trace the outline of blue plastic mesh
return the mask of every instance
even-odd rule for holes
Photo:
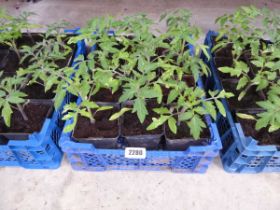
[[[257,141],[251,137],[244,136],[243,131],[239,123],[234,123],[228,104],[226,100],[224,100],[223,103],[226,108],[227,116],[226,118],[219,116],[216,123],[220,134],[223,147],[220,154],[224,168],[227,172],[246,173],[273,172],[280,172],[280,149],[274,145],[263,146],[259,145]],[[216,36],[217,32],[209,31],[207,35],[205,40],[205,44],[209,46],[208,51],[212,58],[208,61],[205,56],[202,55],[202,57],[208,65],[211,70],[211,77],[204,80],[204,84],[206,84],[206,88],[211,90],[222,89],[221,81],[219,79],[217,71],[211,51],[213,45],[211,37]]]
[[[54,169],[59,167],[62,157],[62,153],[58,146],[58,142],[61,135],[64,123],[61,119],[62,108],[53,113],[52,117],[46,119],[40,132],[29,135],[29,139],[25,140],[9,140],[7,144],[3,145],[0,145],[0,166],[19,166],[30,169]],[[84,47],[82,47],[83,43],[84,42],[80,42],[77,47],[74,57],[76,57],[81,54]],[[67,95],[64,100],[63,105],[71,100],[70,95]]]

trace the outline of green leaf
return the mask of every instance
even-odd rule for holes
[[[256,120],[256,118],[252,115],[241,113],[236,113],[237,116],[242,119],[252,120]]]
[[[68,125],[63,129],[63,132],[67,133],[73,131],[75,127],[75,124],[73,123]]]
[[[215,100],[216,105],[219,111],[222,115],[223,116],[225,117],[226,116],[226,112],[224,107],[221,101],[217,100]]]
[[[60,105],[61,106],[64,99],[66,95],[66,91],[62,89],[63,90],[58,91],[55,96],[54,101],[54,105],[56,110],[59,109]]]
[[[156,90],[157,96],[157,101],[159,105],[162,101],[162,99],[163,95],[162,90],[160,86],[161,85],[155,84],[154,87],[155,92]]]
[[[163,115],[158,118],[152,118],[152,122],[147,128],[147,130],[152,130],[160,126],[168,120],[169,116],[165,116]]]
[[[109,110],[113,108],[113,106],[101,106],[97,109],[98,113],[100,111],[104,111]]]
[[[91,109],[95,109],[99,108],[99,107],[95,102],[87,100],[83,100],[85,101],[82,101],[81,106],[86,107]]]
[[[143,123],[146,117],[147,114],[148,116],[148,110],[147,112],[145,101],[143,99],[137,98],[134,103],[133,110],[133,112],[136,112],[139,120],[140,120],[141,123]]]
[[[3,116],[5,124],[9,127],[10,127],[11,120],[11,116],[13,112],[11,108],[9,103],[7,101],[5,104],[4,102],[4,107],[3,107],[1,115]]]
[[[276,130],[280,129],[280,126],[278,125],[272,125],[270,126],[268,131],[271,132],[278,131]]]
[[[238,101],[241,101],[246,94],[247,92],[245,90],[241,92],[238,97]]]
[[[199,139],[202,129],[203,128],[207,127],[206,126],[205,124],[198,115],[194,115],[192,119],[188,123],[188,125],[190,129],[190,131],[195,140]]]
[[[270,120],[270,116],[266,115],[268,116],[263,116],[262,118],[258,119],[256,125],[255,124],[256,130],[260,130],[260,129],[268,126]]]
[[[171,112],[165,107],[161,107],[159,108],[155,108],[152,110],[158,114],[162,115],[163,114],[168,114]]]
[[[168,120],[168,125],[171,131],[175,134],[177,133],[177,128],[176,121],[174,117],[170,117]]]
[[[243,76],[239,81],[236,89],[239,90],[246,86],[246,85],[249,81],[247,77]]]
[[[179,95],[178,91],[174,89],[172,89],[169,94],[168,96],[167,103],[172,103]]]
[[[187,121],[191,119],[193,117],[194,113],[190,111],[183,113],[178,116],[180,122],[181,121]]]
[[[203,102],[203,104],[208,114],[209,113],[213,119],[216,119],[217,115],[216,109],[214,105],[211,101],[205,101],[207,102]]]
[[[119,112],[115,113],[111,116],[109,120],[112,121],[117,119],[121,116],[126,112],[131,110],[131,108],[123,107],[125,108],[122,108]]]
[[[11,103],[16,104],[24,103],[25,101],[25,99],[20,98],[16,96],[10,95],[12,96],[7,97],[6,100]]]

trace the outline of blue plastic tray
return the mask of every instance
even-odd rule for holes
[[[259,146],[257,140],[249,136],[245,136],[240,124],[235,122],[234,121],[227,101],[223,100],[222,102],[226,108],[227,118],[219,115],[216,122],[217,124],[223,147],[220,153],[224,169],[229,172],[242,173],[276,172],[280,172],[280,147],[275,145]],[[212,73],[211,77],[206,78],[204,81],[205,88],[215,90],[215,89],[222,90],[223,88],[220,80],[218,75],[218,71],[213,60],[214,54],[210,53],[213,46],[212,39],[213,36],[217,36],[217,33],[213,31],[209,31],[207,35],[205,40],[205,44],[209,46],[208,52],[209,52],[212,58],[208,61],[204,56],[203,58],[210,68]]]
[[[91,143],[76,143],[72,137],[72,132],[65,133],[63,132],[59,141],[59,145],[66,154],[74,170],[98,171],[113,170],[154,170],[161,171],[170,170],[174,172],[201,173],[205,172],[216,156],[221,148],[221,143],[216,124],[212,122],[210,117],[207,115],[207,122],[211,133],[211,137],[208,141],[208,145],[202,146],[191,146],[185,151],[163,151],[147,150],[146,159],[133,159],[125,158],[125,149],[101,149],[95,148]],[[65,126],[72,124],[72,119],[66,121]],[[198,85],[203,85],[200,81]],[[79,98],[77,102],[78,104],[80,99]]]
[[[3,145],[0,145],[0,166],[19,166],[30,169],[54,169],[59,167],[61,162],[62,157],[62,153],[58,146],[58,141],[61,134],[64,123],[61,119],[62,106],[70,100],[70,96],[68,93],[64,100],[63,104],[59,110],[53,112],[52,118],[47,118],[43,124],[42,129],[38,132],[30,134],[28,140],[9,140],[7,144]],[[77,43],[77,48],[73,58],[75,58],[82,53],[84,49],[83,42]]]

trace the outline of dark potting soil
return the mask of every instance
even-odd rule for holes
[[[28,95],[27,98],[30,99],[53,99],[55,95],[52,90],[50,90],[47,92],[45,92],[44,88],[45,87],[39,84],[31,84],[33,85],[29,85],[23,88],[22,91]]]
[[[270,133],[267,128],[263,128],[258,131],[255,128],[256,121],[252,120],[249,120],[238,118],[238,121],[241,125],[245,135],[253,137],[256,141],[257,140],[259,145],[280,145],[280,131],[278,131]]]
[[[229,103],[230,107],[231,110],[240,109],[246,109],[255,108],[259,108],[256,103],[258,101],[264,100],[264,99],[260,94],[260,92],[256,91],[256,89],[255,87],[251,87],[247,92],[245,96],[243,97],[241,101],[238,101],[238,97],[240,93],[241,92],[236,90],[236,89],[238,82],[238,80],[230,79],[223,79],[222,82],[223,88],[224,86],[225,91],[230,92],[231,92],[236,96],[227,99]]]
[[[24,107],[24,110],[28,118],[26,122],[23,118],[21,114],[18,110],[14,110],[12,115],[11,122],[11,126],[7,127],[4,122],[2,118],[0,121],[0,133],[31,133],[40,131],[46,118],[46,117],[50,116],[52,109],[52,104],[35,104],[31,102]]]
[[[215,57],[226,57],[231,58],[232,56],[232,44],[228,44],[228,45],[215,51],[214,53]],[[217,43],[215,39],[217,38],[215,37],[211,37],[211,39],[214,47],[215,46],[216,46]]]
[[[129,112],[125,113],[123,118],[122,125],[122,134],[125,136],[147,135],[153,135],[162,134],[163,132],[163,127],[161,126],[153,130],[147,131],[146,129],[152,122],[152,118],[155,117],[159,117],[159,115],[154,112],[153,111],[152,109],[157,107],[155,102],[152,102],[147,104],[147,109],[149,114],[146,117],[145,121],[141,124],[141,123],[138,118],[136,113],[131,113]]]
[[[104,89],[100,89],[93,97],[93,101],[100,102],[118,102],[119,97],[121,96],[122,92],[121,90],[117,90],[113,95],[111,91],[112,90],[106,89],[102,88]]]
[[[77,139],[89,138],[86,140],[90,141],[90,138],[97,140],[93,138],[114,138],[118,137],[119,133],[119,129],[118,122],[117,120],[111,121],[109,121],[109,118],[115,113],[119,111],[119,109],[115,108],[114,109],[103,111],[97,112],[94,118],[95,118],[95,122],[94,124],[90,123],[90,119],[80,116],[78,117],[78,121],[74,130],[73,137]]]
[[[168,125],[166,123],[165,128],[166,139],[167,138],[171,140],[174,139],[189,139],[194,141],[198,141],[199,140],[194,140],[190,132],[190,130],[188,126],[184,123],[182,122],[177,128],[177,133],[175,134],[170,130]],[[200,137],[200,141],[202,139],[209,139],[210,137],[210,133],[209,128],[204,128],[201,133]]]
[[[9,76],[14,75],[17,70],[19,67],[23,67],[24,68],[28,66],[28,62],[27,59],[24,63],[20,64],[19,63],[19,59],[15,51],[9,49],[9,47],[5,45],[0,45],[0,69],[6,73],[8,77]],[[17,39],[16,44],[18,48],[18,49],[22,46],[26,45],[31,46],[38,42],[42,40],[42,36],[41,36],[38,34],[31,34],[31,38],[28,34],[23,34],[21,38]]]
[[[25,68],[29,65],[29,61],[28,58],[21,64],[20,65],[19,59],[16,53],[7,46],[5,45],[0,45],[0,70],[4,72],[4,76],[10,76],[15,75],[15,73],[19,68],[20,67]],[[21,38],[19,38],[16,42],[18,49],[20,49],[20,47],[25,45],[30,46],[34,45],[37,42],[39,42],[43,40],[43,38],[40,34],[36,34],[32,33],[31,36],[27,34],[23,34]],[[60,67],[63,67],[67,65],[69,61],[72,56],[71,52],[65,60],[60,60],[55,63]],[[76,47],[72,46],[71,46],[73,50]]]

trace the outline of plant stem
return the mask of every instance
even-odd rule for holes
[[[17,107],[20,112],[22,116],[25,121],[28,121],[28,118],[23,109],[23,107],[19,104],[17,104]]]
[[[20,62],[20,54],[18,50],[16,45],[15,40],[12,40],[12,47],[16,54]]]
[[[89,120],[90,118],[90,123],[93,124],[95,124],[95,120],[92,114],[91,109],[87,107],[87,111],[88,111],[90,115]]]

